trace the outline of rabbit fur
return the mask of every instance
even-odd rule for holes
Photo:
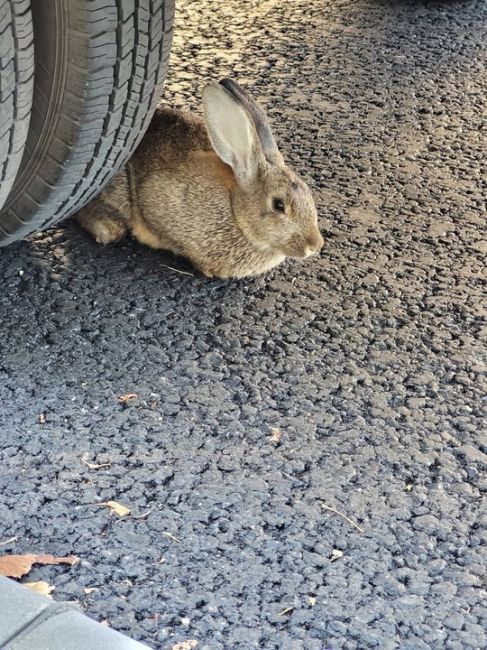
[[[157,108],[147,132],[127,165],[117,174],[100,195],[75,215],[75,219],[102,245],[117,241],[129,232],[140,242],[156,249],[166,249],[187,258],[206,276],[223,278],[251,276],[267,271],[288,257],[305,258],[322,248],[323,240],[318,228],[316,209],[309,186],[286,166],[276,144],[265,113],[247,93],[233,81],[226,79],[218,83],[210,83],[203,90],[204,120],[194,115],[166,108]]]

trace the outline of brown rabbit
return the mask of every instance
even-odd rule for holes
[[[316,209],[309,187],[286,166],[274,139],[265,112],[234,82],[226,78],[218,84],[210,83],[203,90],[205,121],[192,115],[165,108],[157,109],[148,130],[131,160],[96,199],[78,213],[75,218],[99,243],[107,244],[118,240],[129,231],[139,241],[157,249],[166,249],[188,258],[204,275],[223,278],[256,275],[274,267],[287,257],[304,258],[321,249],[323,240],[318,228]]]

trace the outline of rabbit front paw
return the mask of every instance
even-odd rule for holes
[[[125,224],[119,219],[115,217],[105,215],[101,207],[93,207],[89,206],[78,213],[75,217],[79,224],[90,233],[97,243],[105,245],[118,241],[126,235],[127,229]]]
[[[111,219],[106,219],[93,224],[92,233],[97,243],[105,245],[119,241],[126,233],[126,228],[124,224],[117,220]]]

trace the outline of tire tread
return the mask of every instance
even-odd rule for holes
[[[47,228],[81,208],[103,188],[131,155],[146,130],[162,90],[171,42],[174,0],[89,0],[69,0],[70,5],[78,8],[75,22],[69,26],[69,38],[85,51],[71,63],[66,77],[69,81],[62,98],[62,119],[52,134],[43,155],[47,172],[39,165],[35,176],[14,187],[5,211],[0,214],[3,236],[0,231],[0,245],[4,245],[37,230]],[[64,150],[63,161],[55,153]]]
[[[7,198],[14,181],[21,162],[28,131],[32,101],[34,60],[33,53],[33,34],[29,0],[0,0],[0,164],[0,209]]]

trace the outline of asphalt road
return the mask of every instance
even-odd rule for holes
[[[251,88],[268,109],[286,158],[313,185],[326,245],[320,258],[288,263],[265,276],[245,281],[213,281],[169,269],[192,271],[187,262],[127,242],[101,249],[72,223],[1,251],[0,464],[0,541],[17,536],[0,551],[76,554],[82,559],[76,567],[36,567],[27,578],[55,584],[57,598],[78,601],[86,613],[161,650],[186,640],[197,640],[197,650],[478,649],[487,647],[485,577],[486,514],[480,497],[486,485],[486,395],[485,256],[486,252],[485,117],[487,13],[486,2],[393,2],[374,0],[221,1],[208,3],[180,0],[175,43],[165,102],[200,111],[199,89],[207,79],[230,74]],[[100,503],[111,499],[128,506],[133,514],[121,519]],[[117,398],[129,392],[138,396],[124,405]],[[280,442],[272,441],[270,426],[281,430]]]

